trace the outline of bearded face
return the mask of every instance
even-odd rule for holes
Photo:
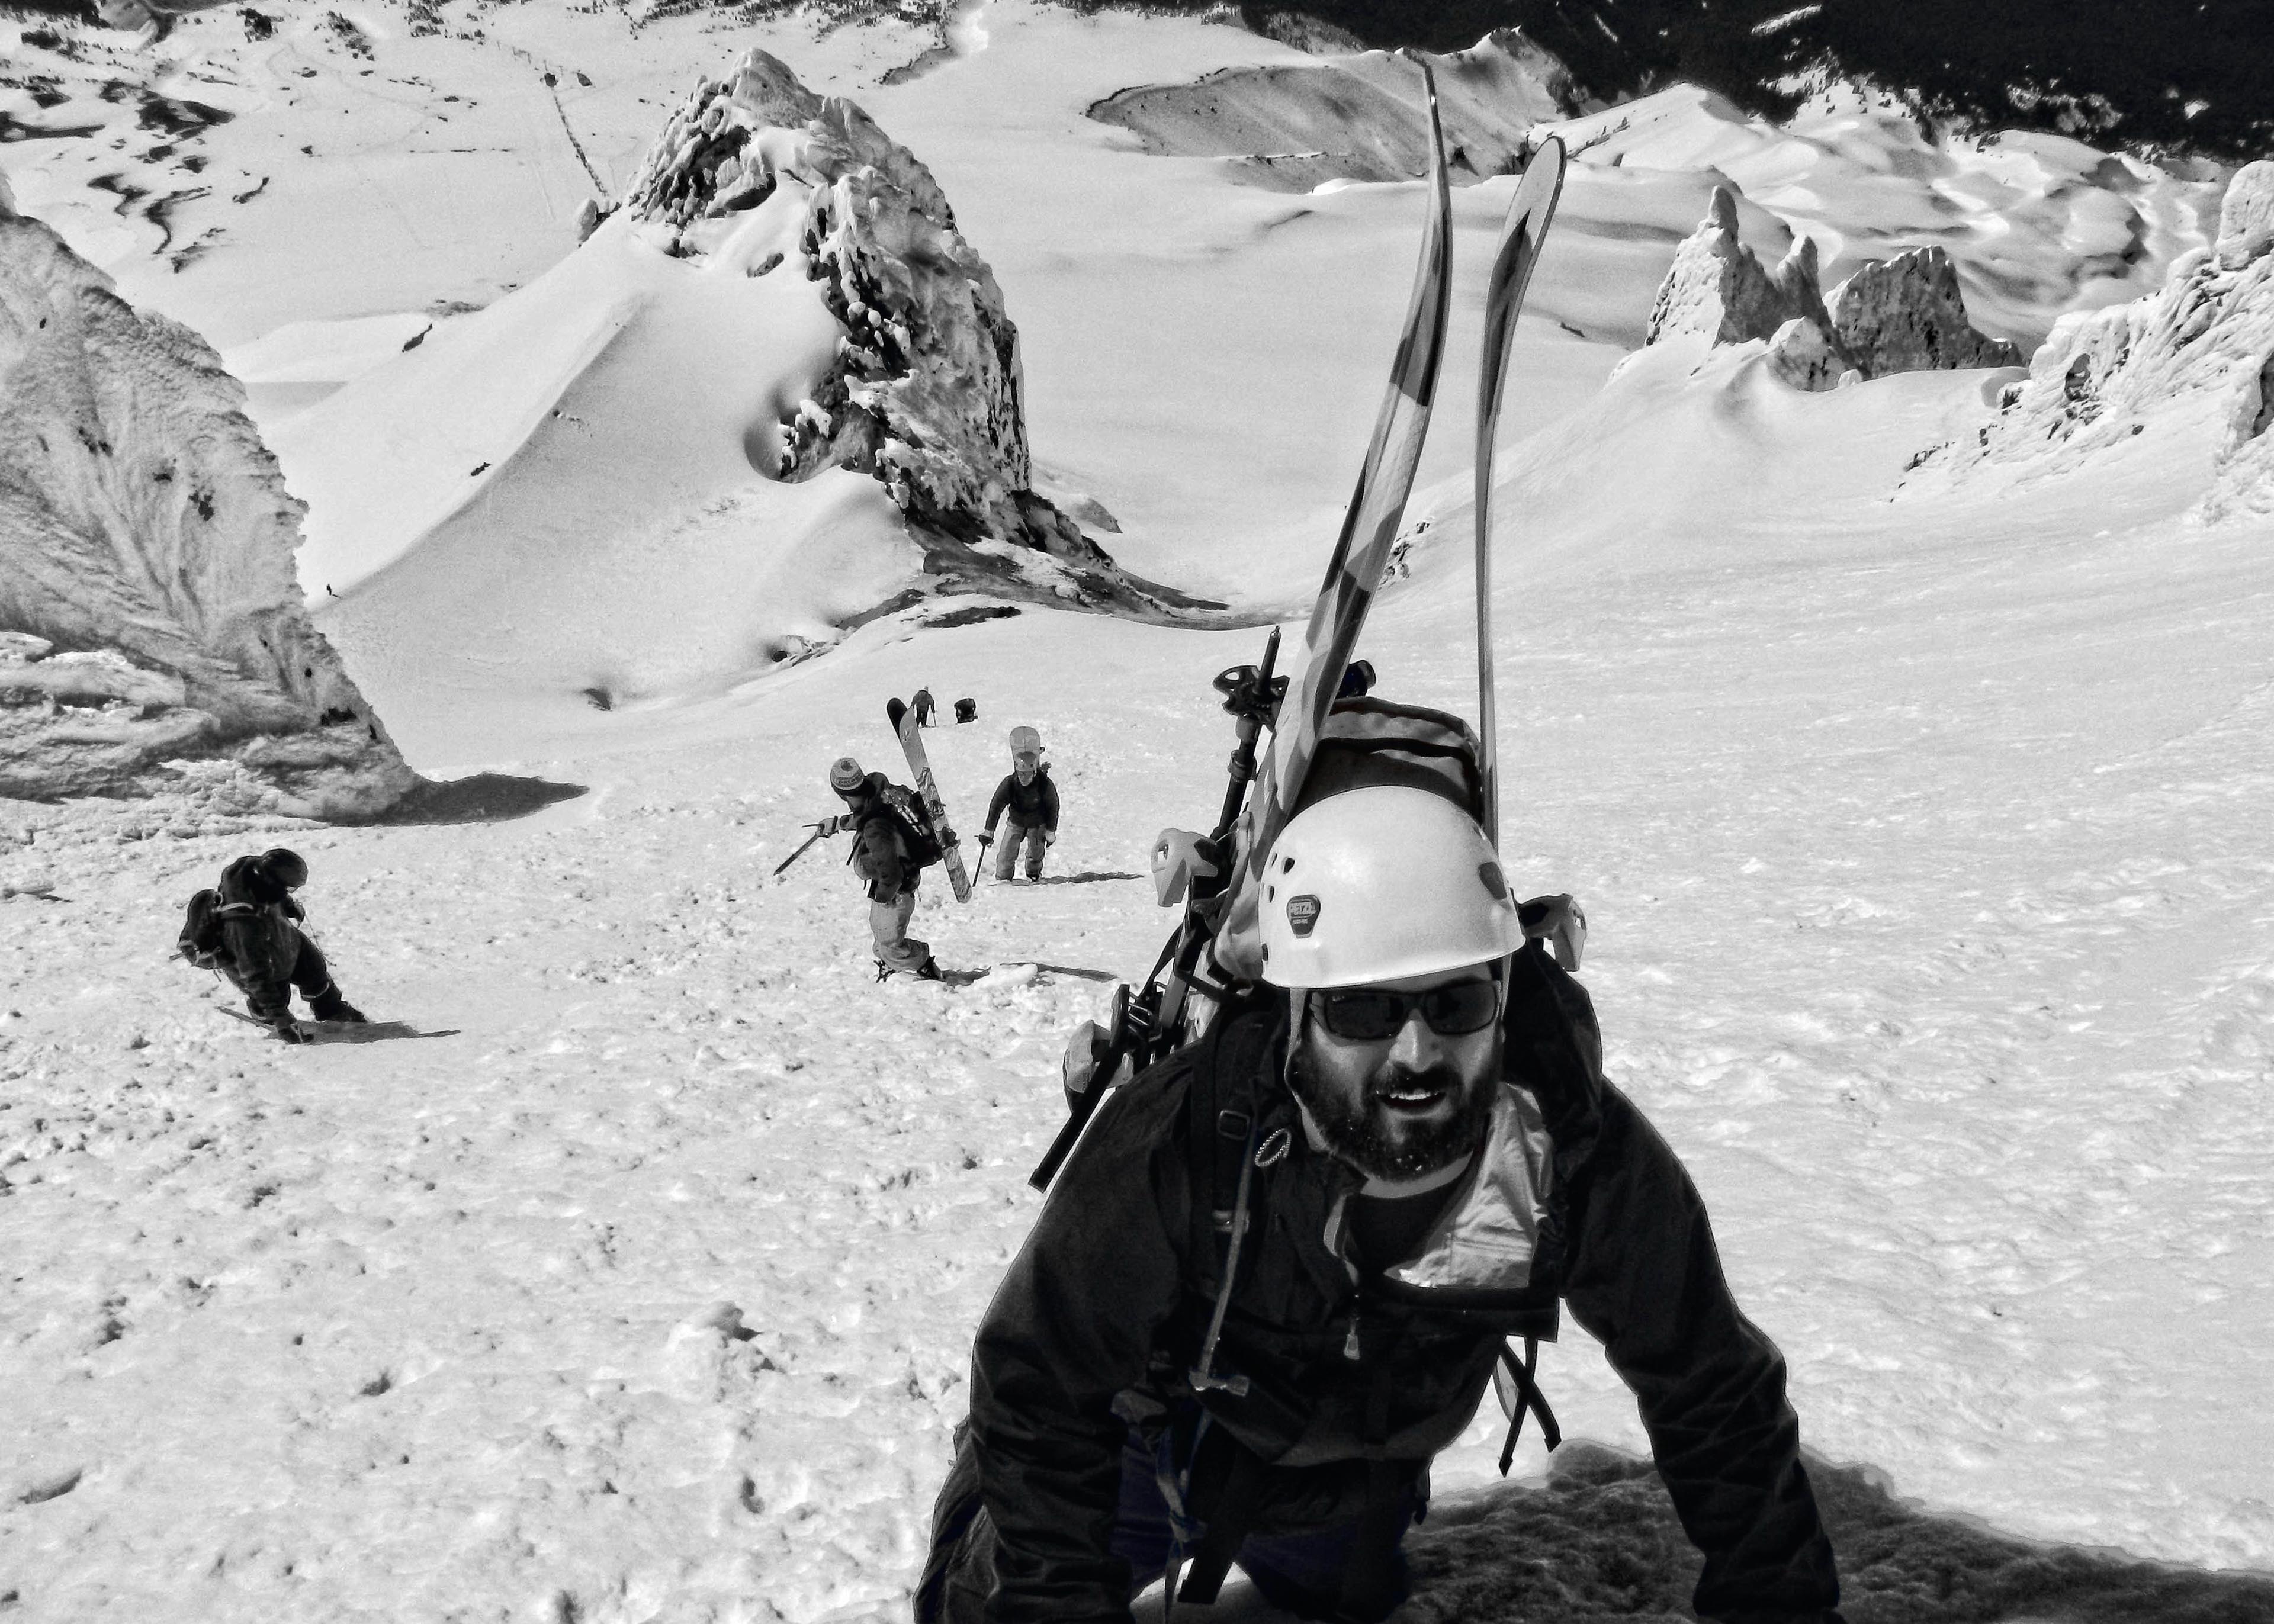
[[[1304,993],[1309,1007],[1287,1071],[1290,1083],[1334,1154],[1370,1177],[1404,1182],[1441,1169],[1479,1147],[1488,1129],[1498,1079],[1500,1051],[1497,988],[1480,968],[1468,968],[1359,989],[1340,989],[1342,1008],[1328,1004],[1338,992]],[[1434,1023],[1462,1026],[1488,1006],[1491,1017],[1473,1031],[1444,1033]],[[1387,1036],[1366,1036],[1394,1020],[1397,1023]]]

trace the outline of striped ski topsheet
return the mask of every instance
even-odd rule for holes
[[[1258,906],[1262,866],[1304,784],[1321,733],[1397,537],[1430,420],[1448,320],[1450,287],[1450,199],[1434,77],[1421,63],[1430,134],[1432,203],[1404,328],[1381,414],[1301,645],[1266,756],[1239,824],[1233,887],[1213,951],[1219,970],[1236,980],[1256,980],[1261,968]]]
[[[1496,849],[1499,841],[1497,726],[1491,597],[1491,500],[1496,440],[1506,372],[1517,320],[1534,265],[1558,199],[1564,175],[1565,155],[1561,140],[1551,137],[1531,156],[1510,205],[1487,284],[1474,457],[1474,545],[1480,708],[1478,731],[1483,751],[1485,832]]]

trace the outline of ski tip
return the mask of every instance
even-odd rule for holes
[[[896,729],[907,710],[907,703],[896,697],[888,699],[885,709],[889,720]]]

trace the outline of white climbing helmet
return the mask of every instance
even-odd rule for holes
[[[1300,812],[1281,831],[1265,864],[1260,900],[1263,981],[1285,989],[1320,989],[1363,985],[1442,972],[1502,959],[1522,948],[1524,938],[1516,904],[1492,846],[1465,810],[1442,796],[1411,786],[1375,786],[1336,794]]]

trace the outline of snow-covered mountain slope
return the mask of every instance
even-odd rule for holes
[[[1321,60],[1222,70],[1190,85],[1146,86],[1122,90],[1089,108],[1089,117],[1133,132],[1152,153],[1231,158],[1228,175],[1276,190],[1306,193],[1329,179],[1389,181],[1419,177],[1428,169],[1426,126],[1413,117],[1419,75],[1405,58],[1377,51],[1337,55]],[[1559,64],[1518,34],[1487,37],[1468,50],[1431,55],[1451,179],[1457,184],[1520,171],[1533,124],[1595,109]]]
[[[49,797],[145,793],[182,780],[174,762],[215,763],[222,798],[312,816],[372,816],[402,799],[416,779],[304,609],[291,575],[301,513],[243,410],[243,392],[195,334],[119,300],[108,280],[43,226],[14,214],[0,188],[0,796]]]
[[[2125,459],[2176,474],[2200,518],[2211,523],[2274,516],[2274,162],[2261,162],[2239,172],[2222,208],[2220,234],[2212,246],[2176,261],[2162,290],[2135,302],[2064,319],[2032,360],[2029,379],[2001,394],[1998,415],[1937,452],[1923,484],[1944,473],[1984,483],[2039,482],[2098,459]]]
[[[1786,118],[1825,85],[1867,85],[1899,97],[1908,116],[1963,132],[2018,128],[2168,151],[2208,153],[2231,162],[2255,156],[2274,137],[2274,88],[2256,63],[2269,32],[2263,0],[2200,0],[2180,14],[2123,0],[1909,0],[1906,4],[1788,4],[1786,0],[1307,0],[1299,7],[1202,0],[1102,0],[1141,9],[1200,12],[1330,49],[1353,45],[1454,49],[1495,29],[1518,28],[1561,60],[1593,95],[1622,102],[1678,80],[1706,86],[1766,117]]]
[[[216,827],[192,806],[0,808],[0,1232],[9,1261],[0,1381],[20,1420],[0,1446],[0,1560],[27,1620],[417,1616],[902,1618],[967,1377],[971,1328],[1035,1211],[1023,1177],[1058,1124],[1063,1034],[1161,943],[1142,858],[1156,830],[1214,810],[1230,733],[1208,682],[1262,637],[1035,612],[946,627],[904,611],[738,691],[602,712],[572,695],[531,703],[518,660],[568,671],[575,647],[500,589],[484,604],[516,651],[431,681],[407,664],[370,688],[422,765],[541,771],[590,793],[522,822],[358,831]],[[1643,158],[1577,165],[1518,343],[1496,566],[1508,860],[1523,887],[1580,894],[1612,1069],[1696,1173],[1745,1307],[1789,1354],[1805,1440],[1930,1508],[2172,1562],[2274,1568],[2266,1477],[2274,1229],[2259,1126],[2274,1044],[2274,938],[2261,824],[2274,776],[2274,593],[2263,520],[2192,525],[2197,470],[2114,451],[2048,481],[1894,492],[1914,455],[1994,416],[1997,374],[1920,372],[1807,395],[1776,382],[1757,349],[1653,349],[1609,379],[1729,162],[1745,240],[1780,254],[1775,133],[1714,119]],[[1308,594],[1377,401],[1412,265],[1419,189],[1366,184],[1297,198],[1228,184],[1213,161],[1148,156],[1082,112],[1114,90],[1291,57],[1238,29],[996,3],[973,14],[963,54],[884,87],[891,32],[737,26],[921,152],[1019,317],[1040,482],[1092,493],[1121,521],[1124,562],[1267,605]],[[721,59],[703,17],[624,21],[534,4],[480,11],[485,38],[374,38],[373,79],[475,100],[503,152],[445,154],[373,139],[364,207],[294,157],[207,256],[134,278],[225,315],[229,353],[284,324],[400,313],[543,273],[575,235],[531,200],[573,157],[531,64],[591,70],[557,86],[613,193],[633,174],[664,106]],[[2011,207],[1998,331],[2042,331],[2072,303],[2152,291],[2167,255],[2210,244],[2197,199],[2127,169],[2097,187],[2083,148],[1918,154],[1865,119],[1794,218],[1900,246],[1901,221],[1957,222],[1983,254]],[[822,813],[834,756],[891,765],[881,702],[919,687],[977,699],[982,721],[930,738],[949,807],[968,825],[1021,722],[1048,741],[1067,808],[1048,885],[925,898],[915,925],[967,985],[873,983],[859,890],[826,845],[767,879]],[[310,853],[313,923],[351,996],[421,1034],[286,1053],[200,1003],[196,977],[162,958],[184,897],[233,854],[283,840]],[[1398,695],[1469,707],[1466,415],[1481,278],[1508,182],[1459,192],[1455,345],[1408,563],[1362,647]],[[1544,1356],[1546,1387],[1572,1437],[1642,1446],[1631,1400],[1577,1330]],[[311,54],[314,88],[206,132],[207,154],[321,144],[361,70]],[[256,351],[279,384],[354,376],[384,328],[299,329]],[[1488,1412],[1439,1469],[1442,1505],[1486,1492],[1502,1426]],[[50,184],[102,162],[103,138],[0,147]],[[1951,214],[1978,160],[2020,177]],[[2142,258],[2114,284],[2101,271],[2138,217]],[[169,49],[242,27],[213,14],[183,23]],[[1849,1551],[1855,1597],[1904,1605]],[[594,131],[628,97],[619,170]],[[1663,1559],[1609,1522],[1596,1550]],[[515,146],[501,108],[547,114]]]

